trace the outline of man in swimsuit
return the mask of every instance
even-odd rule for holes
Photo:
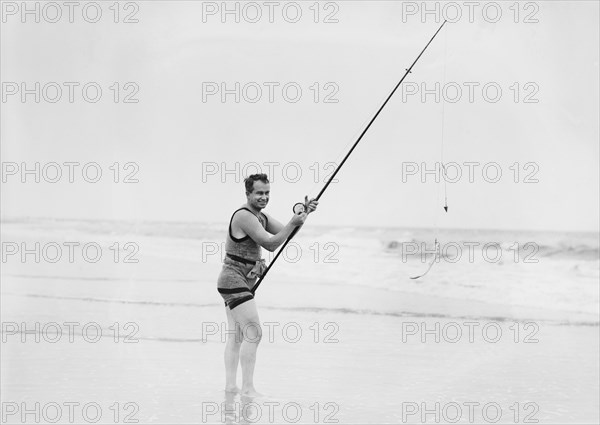
[[[226,392],[240,392],[236,385],[237,365],[241,362],[242,372],[242,385],[241,394],[250,397],[261,396],[254,388],[253,379],[257,348],[262,336],[262,331],[252,289],[266,268],[261,256],[261,247],[273,252],[286,241],[296,227],[303,225],[309,213],[316,210],[318,201],[306,199],[306,212],[293,216],[286,226],[260,211],[268,204],[270,193],[270,185],[266,174],[254,174],[245,179],[247,203],[233,213],[230,222],[225,247],[226,255],[221,273],[218,278],[217,289],[225,301],[225,308],[228,321],[228,332],[225,352]]]

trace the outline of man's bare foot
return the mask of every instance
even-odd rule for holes
[[[264,395],[260,393],[258,393],[254,388],[251,388],[247,389],[242,389],[241,395],[245,397],[253,398],[264,397]]]
[[[234,387],[227,387],[225,388],[225,392],[230,393],[236,393],[236,394],[241,392],[240,388],[236,386],[232,386]]]

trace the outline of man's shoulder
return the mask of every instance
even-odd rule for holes
[[[236,218],[245,221],[252,218],[253,217],[257,217],[252,212],[245,207],[240,207],[240,208],[236,210],[233,214],[233,219],[235,220]]]

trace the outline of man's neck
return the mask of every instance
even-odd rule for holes
[[[259,215],[261,211],[261,209],[259,208],[257,208],[248,203],[247,202],[246,207],[249,209],[254,213],[257,215]]]

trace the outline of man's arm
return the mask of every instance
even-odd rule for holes
[[[285,226],[277,220],[273,218],[269,215],[263,213],[267,218],[268,219],[267,228],[266,227],[267,232],[273,235],[275,235],[280,232],[282,231]]]
[[[258,244],[267,250],[271,252],[275,251],[279,246],[283,244],[297,226],[302,225],[306,218],[306,214],[296,215],[293,216],[289,223],[284,226],[274,235],[270,235],[262,226],[255,215],[246,211],[242,211],[234,216],[234,221],[239,227],[245,233]]]

